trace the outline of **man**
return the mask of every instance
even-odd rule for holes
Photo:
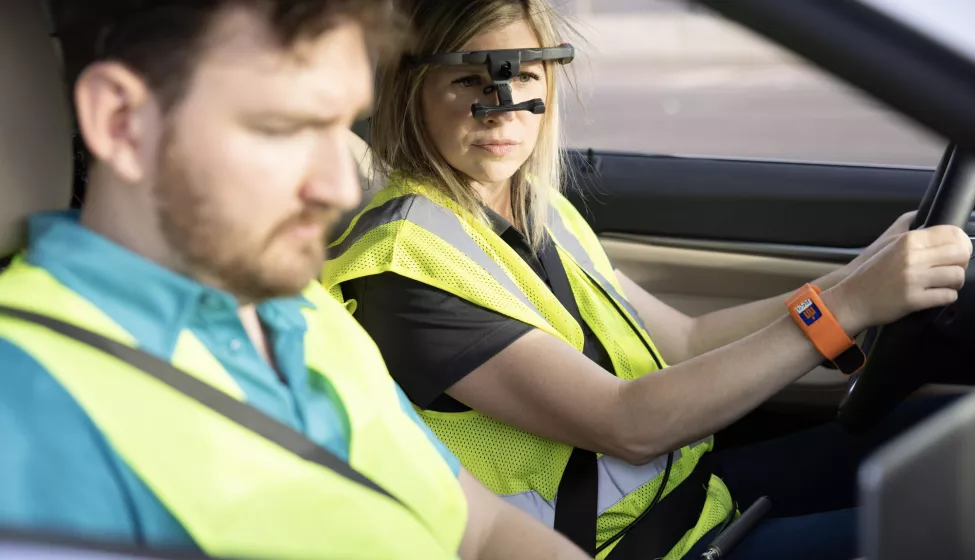
[[[313,282],[323,263],[326,231],[341,211],[355,207],[360,197],[348,142],[348,126],[370,105],[370,53],[389,52],[396,19],[382,0],[195,0],[113,5],[93,58],[83,62],[73,88],[77,122],[92,158],[86,202],[82,212],[31,215],[29,246],[0,277],[0,387],[0,525],[161,549],[199,550],[212,555],[287,558],[367,557],[444,558],[582,557],[581,551],[482,488],[423,426],[387,374],[377,350],[351,317]],[[36,323],[50,318],[84,329],[69,336]],[[109,355],[77,337],[141,350]],[[68,67],[79,51],[67,44]]]

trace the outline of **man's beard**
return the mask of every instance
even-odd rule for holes
[[[245,302],[258,302],[273,298],[298,295],[320,273],[325,257],[327,242],[324,237],[318,241],[303,241],[282,257],[280,246],[272,247],[276,240],[298,225],[325,225],[326,229],[339,218],[338,211],[321,207],[309,207],[300,213],[285,220],[275,227],[262,242],[252,247],[241,244],[250,238],[247,223],[234,223],[205,185],[195,183],[183,164],[184,158],[165,137],[155,191],[157,218],[163,236],[184,274],[204,283],[228,291]]]

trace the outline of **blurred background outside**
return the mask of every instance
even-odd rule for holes
[[[554,0],[585,40],[576,45],[582,54],[570,66],[582,104],[571,95],[564,102],[569,147],[642,153],[935,167],[945,142],[795,56],[747,30],[683,0]]]

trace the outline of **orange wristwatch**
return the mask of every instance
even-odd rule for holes
[[[822,291],[816,286],[807,283],[789,298],[787,304],[790,315],[823,356],[830,360],[843,374],[852,375],[862,368],[866,360],[865,355],[853,339],[849,337],[829,310],[823,303],[819,295]]]

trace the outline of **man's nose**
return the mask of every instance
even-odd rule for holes
[[[362,193],[358,163],[366,161],[365,155],[368,148],[351,130],[344,130],[339,134],[331,135],[322,141],[310,165],[309,176],[303,191],[303,197],[310,202],[344,211],[356,209],[361,201]]]

